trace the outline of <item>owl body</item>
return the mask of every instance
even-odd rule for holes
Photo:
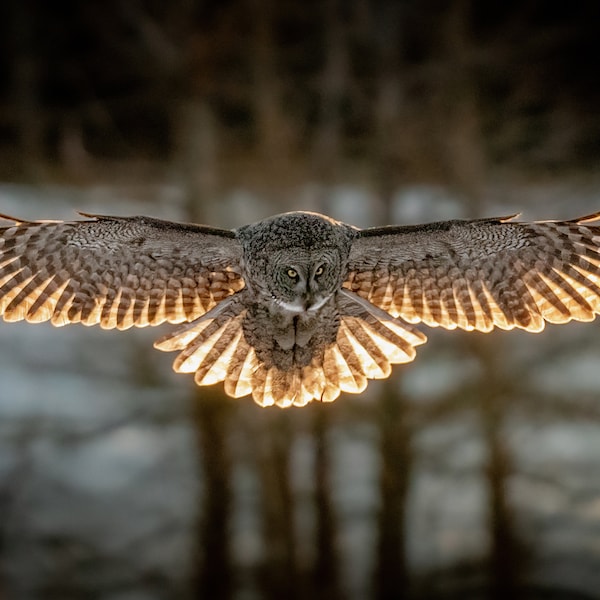
[[[332,401],[342,392],[362,393],[369,379],[388,377],[393,364],[411,361],[426,337],[414,324],[488,332],[495,328],[541,331],[546,322],[591,321],[600,310],[600,227],[594,224],[600,213],[570,221],[512,222],[512,217],[443,222],[411,226],[389,226],[362,230],[311,212],[284,213],[233,231],[148,218],[83,215],[89,219],[70,222],[28,222],[16,220],[0,230],[0,313],[5,320],[49,321],[58,326],[73,323],[123,329],[169,323],[183,325],[156,342],[155,348],[180,351],[174,362],[175,371],[193,373],[198,386],[223,382],[227,395],[239,397],[251,394],[259,405],[301,406],[313,400]]]
[[[243,250],[244,281],[252,301],[244,326],[245,336],[265,363],[286,370],[310,365],[313,355],[323,355],[324,348],[335,341],[339,320],[337,294],[345,278],[352,239],[355,237],[355,229],[317,214],[304,212],[286,214],[244,227],[237,231]]]

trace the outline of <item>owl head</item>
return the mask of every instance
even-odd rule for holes
[[[270,297],[274,304],[288,311],[297,313],[318,310],[339,288],[344,278],[349,251],[356,229],[315,213],[297,212],[277,216],[240,229],[237,233],[243,244],[245,277],[247,287],[256,293]]]

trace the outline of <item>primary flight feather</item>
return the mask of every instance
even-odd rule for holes
[[[313,400],[332,401],[343,392],[361,393],[370,379],[388,377],[392,364],[413,361],[416,346],[427,340],[414,324],[483,331],[518,328],[538,332],[546,322],[591,321],[600,311],[600,225],[600,213],[569,221],[515,222],[512,217],[440,222],[423,225],[359,229],[316,213],[293,211],[233,230],[140,217],[85,216],[86,220],[29,222],[0,216],[15,223],[0,229],[0,313],[6,321],[50,322],[57,326],[73,323],[123,329],[168,323],[186,324],[155,343],[158,350],[179,350],[173,369],[194,374],[197,385],[208,385],[223,381],[226,393],[236,398],[250,394],[259,405],[302,406]]]

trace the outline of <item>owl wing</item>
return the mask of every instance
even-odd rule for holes
[[[546,322],[563,323],[571,320],[590,321],[600,312],[600,226],[590,224],[600,219],[600,212],[589,216],[569,221],[512,222],[513,217],[464,221],[449,221],[417,226],[394,226],[362,230],[352,247],[348,275],[343,286],[395,317],[401,317],[409,322],[454,329],[489,331],[495,327],[510,329],[516,327],[535,332],[542,330]]]
[[[100,324],[104,328],[124,329],[135,326],[157,325],[165,321],[176,323],[193,320],[205,313],[223,299],[244,287],[240,268],[241,246],[231,231],[190,224],[181,224],[145,217],[116,217],[84,215],[88,220],[65,222],[27,222],[1,216],[14,222],[11,226],[0,228],[0,313],[6,321],[26,320],[30,322],[50,321],[57,326],[78,322],[88,325]]]

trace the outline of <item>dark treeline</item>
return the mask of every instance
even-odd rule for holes
[[[484,156],[461,159],[539,171],[594,165],[600,155],[598,110],[600,91],[595,65],[599,9],[596,2],[553,3],[508,1],[487,3],[429,0],[400,2],[264,0],[204,2],[38,2],[4,2],[0,24],[0,175],[11,179],[35,176],[85,177],[105,162],[171,161],[191,142],[186,137],[191,128],[214,129],[218,183],[254,183],[335,178],[347,180],[351,172],[378,182],[379,169],[391,163],[397,179],[459,181],[469,176],[469,166],[457,164],[455,154],[470,136],[480,136]]]

